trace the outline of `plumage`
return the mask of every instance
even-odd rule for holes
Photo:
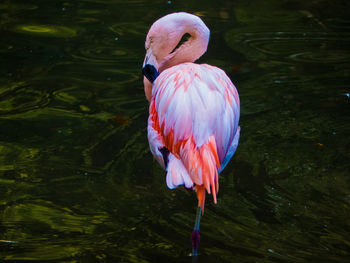
[[[230,80],[221,69],[205,64],[200,65],[193,63],[184,63],[164,70],[154,82],[152,90],[152,97],[149,110],[148,135],[151,151],[156,157],[161,155],[158,150],[165,146],[170,151],[169,166],[173,167],[172,162],[181,162],[186,171],[183,171],[182,166],[178,165],[180,173],[176,174],[173,169],[170,176],[168,169],[167,184],[170,189],[185,183],[185,179],[181,180],[176,177],[190,178],[197,187],[204,186],[208,193],[212,193],[215,202],[218,188],[218,171],[221,171],[221,164],[226,165],[237,147],[239,136],[239,99],[236,89]],[[161,158],[157,159],[164,168],[164,163]],[[173,178],[172,182],[169,177]]]

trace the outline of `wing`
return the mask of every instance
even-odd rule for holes
[[[157,131],[161,142],[177,159],[181,160],[191,179],[198,186],[203,185],[208,192],[212,191],[215,202],[218,188],[218,173],[232,144],[238,128],[239,114],[239,99],[236,89],[230,80],[222,70],[208,65],[200,65],[192,63],[186,63],[170,68],[161,73],[155,82],[152,91],[152,98],[150,106],[150,115],[149,124]]]
[[[148,120],[148,124],[147,131],[148,138],[150,149],[153,155],[160,165],[165,169],[166,169],[166,164],[168,156],[164,156],[161,150],[162,149],[166,148],[164,143],[163,138],[160,132],[157,128],[156,122],[155,124],[154,122],[154,118],[156,113],[150,113]]]
[[[167,171],[166,180],[167,186],[171,189],[173,189],[180,185],[184,185],[185,187],[189,189],[193,187],[193,183],[188,173],[181,160],[173,155],[166,147],[164,143],[162,135],[158,125],[154,121],[157,117],[157,112],[153,110],[150,113],[148,121],[148,139],[151,151],[153,155],[162,167]],[[151,103],[151,109],[155,109],[151,101]]]

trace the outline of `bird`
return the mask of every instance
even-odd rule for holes
[[[236,151],[239,142],[240,132],[239,120],[240,116],[240,101],[237,89],[224,71],[217,67],[206,64],[198,64],[194,62],[206,52],[209,43],[210,31],[201,18],[193,14],[182,12],[167,14],[154,22],[147,33],[145,44],[146,53],[142,67],[145,96],[149,102],[149,114],[147,128],[147,134],[150,150],[155,158],[166,171],[166,183],[170,190],[182,185],[195,191],[198,201],[195,225],[191,236],[192,246],[192,256],[197,257],[200,239],[199,230],[200,219],[204,211],[206,192],[212,195],[214,203],[217,203],[217,195],[219,188],[219,174],[225,167]]]

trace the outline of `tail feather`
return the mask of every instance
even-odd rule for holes
[[[198,204],[204,212],[205,195],[205,191],[206,191],[213,196],[214,203],[217,203],[218,183],[218,172],[220,168],[220,164],[217,152],[217,148],[216,143],[214,136],[211,136],[208,142],[199,147],[196,146],[193,138],[191,138],[183,144],[180,150],[180,155],[184,165],[189,173],[190,178],[196,185],[196,191],[198,200]]]
[[[198,207],[201,207],[202,213],[203,215],[204,211],[205,197],[205,189],[203,185],[196,185],[195,188],[198,201]]]

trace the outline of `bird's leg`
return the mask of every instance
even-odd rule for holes
[[[198,253],[198,249],[200,241],[199,227],[200,223],[201,215],[202,213],[201,208],[199,205],[197,208],[195,224],[194,225],[194,229],[192,233],[191,239],[192,243],[192,252],[191,256],[196,257],[197,257]]]

